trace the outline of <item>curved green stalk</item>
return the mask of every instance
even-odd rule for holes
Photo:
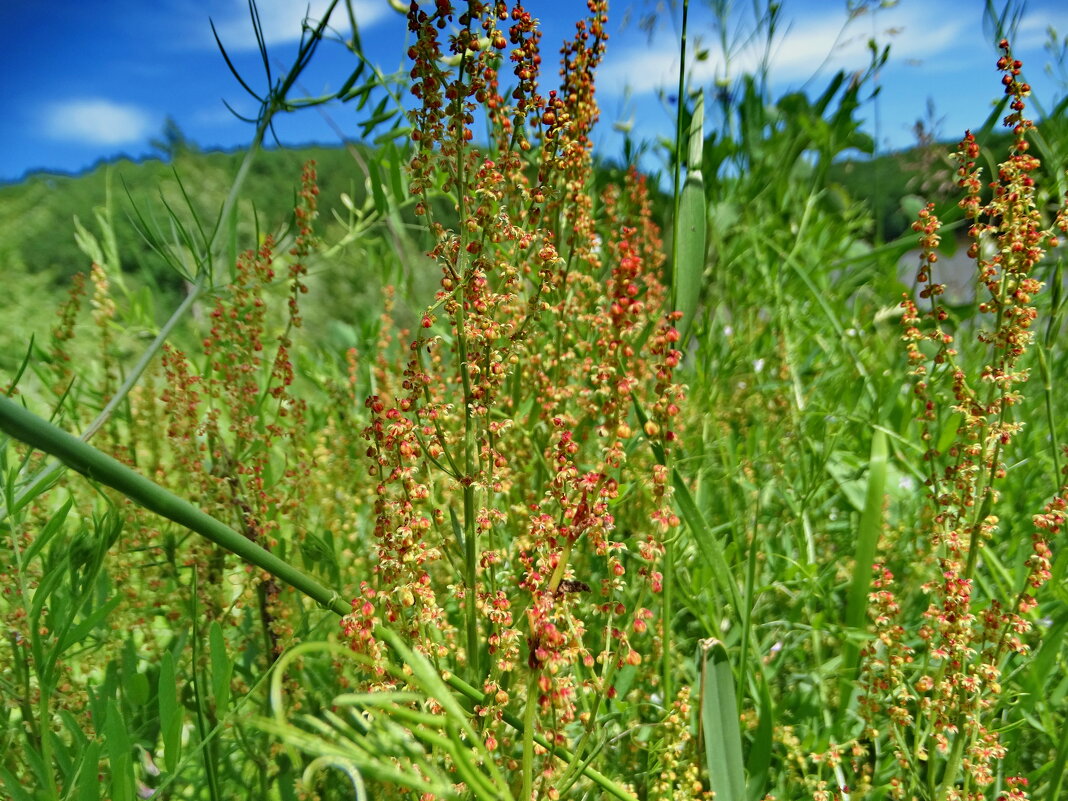
[[[87,443],[30,412],[9,398],[0,397],[0,429],[12,437],[57,458],[68,467],[92,479],[115,489],[139,505],[198,533],[245,560],[269,572],[315,600],[321,605],[342,615],[350,613],[351,608],[340,596],[187,501],[177,496]]]
[[[538,687],[538,671],[532,670],[528,679],[527,696],[524,710],[523,727],[522,772],[522,787],[520,798],[524,801],[531,801],[533,789],[534,733],[534,722],[536,710],[536,695]]]

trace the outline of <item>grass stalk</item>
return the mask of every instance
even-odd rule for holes
[[[30,412],[9,398],[0,397],[0,429],[10,436],[59,459],[63,464],[88,478],[116,489],[131,500],[149,510],[198,533],[248,562],[262,568],[316,601],[322,606],[343,615],[352,611],[339,595],[185,500],[171,493],[98,449]]]
[[[524,801],[531,801],[533,791],[534,735],[537,702],[538,682],[538,672],[532,669],[528,678],[527,691],[522,728],[523,737],[522,758],[522,781],[520,799]]]
[[[679,222],[681,191],[681,166],[684,143],[683,116],[684,112],[685,84],[689,0],[683,0],[682,9],[682,20],[680,44],[680,61],[677,91],[676,126],[675,135],[675,156],[673,166],[673,276],[677,275],[678,267],[678,244],[680,237],[680,226]]]

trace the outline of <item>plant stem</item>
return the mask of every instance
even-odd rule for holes
[[[680,61],[677,97],[675,149],[675,157],[673,167],[673,233],[672,258],[674,267],[673,276],[677,274],[677,259],[679,235],[679,213],[681,189],[681,166],[684,143],[683,123],[685,80],[685,68],[687,45],[688,8],[689,0],[683,0],[680,52]]]
[[[661,614],[662,635],[661,640],[662,657],[661,670],[661,692],[665,710],[670,710],[675,697],[672,678],[673,665],[671,643],[671,623],[674,595],[674,574],[673,570],[674,552],[674,544],[672,540],[668,540],[665,544],[663,560],[663,577],[662,596],[663,610]]]
[[[533,788],[534,734],[534,724],[536,708],[536,695],[538,688],[538,671],[531,670],[528,682],[526,704],[524,711],[523,726],[522,774],[522,788],[520,796],[521,801],[531,801]]]
[[[462,383],[464,411],[463,461],[462,489],[464,514],[464,570],[467,656],[473,681],[480,681],[482,677],[480,662],[480,640],[478,628],[477,593],[478,528],[475,523],[475,490],[473,482],[476,469],[475,417],[472,412],[472,386],[466,330],[466,317],[462,287],[467,276],[458,259],[460,297],[457,297],[455,319],[458,366]],[[464,166],[464,119],[462,93],[458,91],[454,106],[457,210],[461,224],[460,254],[465,254],[466,184]],[[467,51],[461,54],[456,83],[462,84],[467,63]],[[467,28],[469,33],[476,15],[470,14]]]
[[[679,309],[680,241],[682,234],[680,220],[681,194],[681,165],[684,149],[683,115],[685,106],[685,78],[689,0],[683,0],[676,120],[675,155],[673,170],[673,192],[671,296],[672,308]],[[663,588],[661,620],[662,634],[661,690],[665,709],[670,709],[674,696],[672,683],[671,642],[671,625],[674,582],[673,573],[674,548],[670,539],[665,545],[663,564]],[[662,457],[658,460],[666,466],[666,458]],[[692,169],[694,165],[688,165],[688,169]]]

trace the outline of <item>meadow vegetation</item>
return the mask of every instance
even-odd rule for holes
[[[252,149],[219,159],[211,186],[185,185],[179,153],[157,199],[119,195],[76,227],[80,271],[47,329],[2,362],[0,542],[0,789],[15,801],[172,799],[626,799],[999,801],[1062,798],[1068,751],[1064,526],[1066,515],[1062,329],[1063,141],[1031,123],[1026,75],[1004,38],[991,58],[991,93],[1003,98],[990,123],[950,152],[940,196],[914,204],[910,230],[886,242],[870,207],[841,183],[842,157],[873,149],[858,120],[876,71],[834,77],[819,95],[771,97],[760,79],[740,80],[732,103],[716,105],[680,76],[678,136],[666,153],[671,198],[633,165],[594,167],[595,74],[607,43],[607,0],[591,0],[563,47],[543,41],[535,15],[520,3],[436,0],[408,11],[411,100],[399,105],[397,81],[362,62],[331,98],[289,97],[318,46],[358,47],[358,36],[332,39],[347,15],[307,26],[296,65],[265,91]],[[246,201],[271,116],[329,100],[357,105],[376,144],[297,169],[284,192],[291,209]],[[939,268],[960,235],[975,266],[973,299],[947,304]],[[899,282],[898,258],[918,246],[914,282]],[[144,244],[122,252],[135,228]]]

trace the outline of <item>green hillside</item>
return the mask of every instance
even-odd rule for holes
[[[0,187],[0,257],[8,271],[50,272],[58,282],[88,267],[73,235],[73,222],[77,217],[84,224],[91,222],[92,210],[111,208],[123,269],[147,269],[165,286],[175,286],[176,279],[147,241],[137,219],[139,213],[147,221],[166,225],[168,207],[187,223],[193,221],[189,203],[201,219],[211,219],[225,199],[245,152],[241,150],[225,152],[182,151],[170,164],[158,158],[135,162],[125,158],[98,165],[78,176],[35,172],[19,183]],[[366,157],[367,151],[354,145],[352,149],[319,147],[263,150],[253,162],[241,203],[263,220],[281,220],[291,211],[302,164],[312,158],[318,163],[325,221],[343,210],[339,196],[344,192],[360,205],[366,190],[355,156]]]

